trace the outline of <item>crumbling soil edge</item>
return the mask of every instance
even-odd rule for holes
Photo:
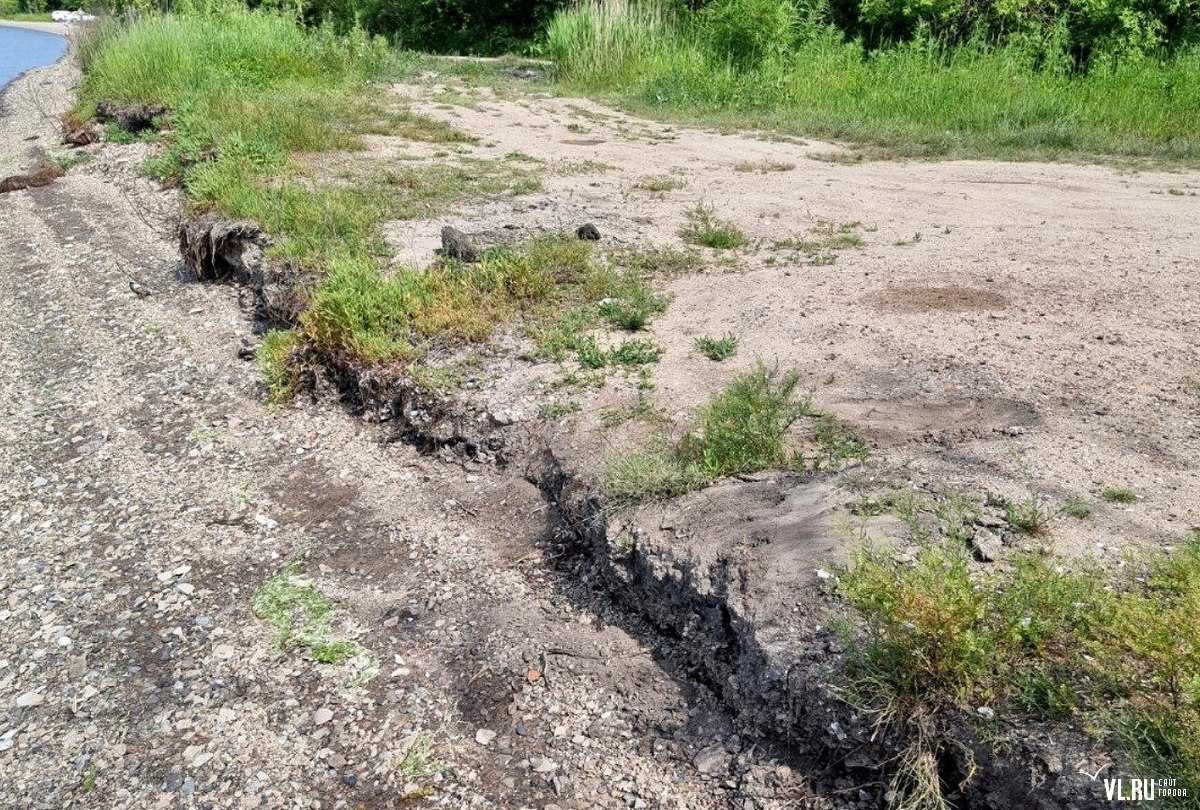
[[[912,729],[896,723],[881,729],[874,717],[851,706],[841,694],[848,655],[842,639],[826,625],[785,653],[767,649],[757,636],[754,618],[743,613],[748,574],[736,560],[722,559],[709,566],[634,546],[622,547],[610,533],[604,501],[589,479],[567,469],[544,440],[537,440],[526,426],[500,422],[468,400],[430,393],[399,377],[325,358],[313,358],[307,386],[315,396],[334,395],[354,414],[386,427],[386,439],[403,441],[454,460],[471,460],[524,470],[525,479],[538,486],[552,511],[552,539],[577,562],[576,575],[588,578],[611,604],[681,650],[686,674],[715,694],[750,735],[789,753],[821,789],[850,784],[883,807],[893,767],[913,739]],[[1096,742],[1076,729],[996,721],[1002,728],[984,728],[967,716],[939,719],[938,770],[944,791],[964,810],[1017,807],[1062,810],[1105,806],[1101,788],[1070,763],[1090,763],[1096,758]],[[200,217],[183,222],[180,229],[180,255],[199,281],[233,283],[249,295],[251,316],[268,327],[294,326],[299,310],[296,297],[306,281],[262,259],[270,238],[253,224]],[[838,605],[828,598],[829,615],[837,615]]]
[[[545,450],[527,466],[527,478],[540,488],[552,510],[554,540],[580,561],[581,570],[621,609],[645,620],[666,638],[683,642],[687,669],[722,701],[751,736],[788,750],[820,786],[850,783],[883,807],[894,767],[914,738],[909,722],[880,727],[873,716],[856,709],[843,698],[848,651],[839,635],[825,624],[797,650],[768,650],[757,637],[754,615],[743,615],[740,598],[747,591],[746,573],[736,560],[722,559],[706,567],[685,556],[666,557],[639,544],[621,544],[611,535],[603,498],[586,479],[567,470],[551,450]],[[990,728],[966,716],[938,718],[937,766],[943,789],[956,807],[966,810],[1020,807],[1053,810],[1107,806],[1099,783],[1088,778],[1078,766],[1104,756],[1092,738],[1075,728],[996,720]],[[828,614],[836,617],[839,608],[830,597]]]
[[[346,362],[343,358],[315,355],[305,358],[301,388],[316,397],[327,395],[336,398],[353,414],[384,427],[384,441],[400,441],[459,460],[469,459],[502,467],[509,462],[508,443],[500,430],[511,426],[462,398],[450,398],[424,389],[399,375]],[[243,293],[242,304],[261,330],[295,327],[307,289],[315,285],[315,279],[264,259],[264,251],[272,241],[255,223],[203,215],[184,220],[179,229],[180,256],[197,281],[233,283]]]

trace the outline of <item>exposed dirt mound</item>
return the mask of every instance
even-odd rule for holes
[[[66,173],[61,166],[54,164],[47,164],[33,173],[11,176],[0,180],[0,193],[7,193],[15,191],[47,186]]]
[[[102,100],[96,103],[96,119],[103,123],[115,123],[122,129],[133,135],[154,127],[154,119],[166,115],[170,110],[163,104],[113,100]]]
[[[180,254],[186,266],[202,281],[216,281],[226,279],[248,281],[262,269],[263,250],[269,243],[269,239],[255,223],[244,221],[231,221],[221,218],[202,217],[182,222],[179,232]]]

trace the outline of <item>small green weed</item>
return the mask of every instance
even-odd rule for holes
[[[638,179],[634,184],[634,188],[658,194],[663,194],[669,191],[678,189],[684,186],[683,181],[676,177],[668,175],[658,175],[656,176],[646,176]]]
[[[1124,504],[1130,504],[1138,502],[1140,498],[1138,494],[1130,489],[1122,488],[1108,488],[1103,493],[1103,499],[1111,503]]]
[[[85,794],[91,793],[96,787],[100,771],[95,767],[91,767],[86,772],[80,785],[81,792]]]
[[[609,355],[609,361],[612,365],[621,366],[639,366],[658,362],[663,353],[663,348],[652,341],[641,339],[626,340],[612,349]]]
[[[692,244],[722,250],[739,248],[749,243],[742,231],[732,222],[716,218],[714,209],[701,203],[687,213],[688,224],[680,231],[681,238]]]
[[[823,266],[833,264],[839,251],[861,246],[864,242],[857,231],[862,226],[858,221],[840,224],[830,223],[820,223],[813,230],[811,237],[779,240],[773,243],[773,247],[778,250],[790,250],[803,253],[812,266]]]
[[[1088,517],[1092,514],[1092,504],[1088,499],[1077,497],[1067,500],[1062,509],[1062,513],[1070,517],[1077,519],[1084,519]]]
[[[92,160],[92,155],[82,152],[76,152],[68,155],[62,156],[55,158],[56,162],[64,171],[68,171],[74,167],[86,164]]]
[[[698,429],[687,434],[674,444],[655,439],[647,450],[610,459],[605,466],[604,483],[606,494],[617,502],[630,503],[676,495],[706,486],[722,476],[753,472],[781,464],[785,460],[785,436],[795,421],[811,412],[810,399],[798,396],[799,373],[780,374],[759,363],[755,368],[738,376],[698,413]]]
[[[814,428],[814,437],[826,462],[833,464],[851,459],[865,461],[870,455],[870,446],[863,438],[859,428],[855,425],[842,422],[832,415],[824,415],[816,421]]]
[[[631,270],[645,275],[656,274],[669,277],[681,275],[700,269],[703,265],[703,260],[696,251],[683,252],[669,248],[660,248],[653,247],[640,249],[626,249],[612,252],[613,261]]]
[[[1004,509],[1006,522],[1014,532],[1035,536],[1044,534],[1047,530],[1052,514],[1044,497],[1033,485],[1028,484],[1026,494],[1016,501],[994,493],[988,493],[988,505],[998,506]]]
[[[719,362],[734,356],[739,342],[737,337],[732,334],[728,334],[720,338],[715,338],[704,336],[696,339],[694,346],[696,350],[711,360]]]
[[[289,402],[295,394],[296,375],[294,354],[300,342],[297,333],[292,330],[274,330],[267,333],[256,352],[256,358],[266,386],[269,400],[275,403]]]
[[[559,402],[556,401],[544,403],[539,406],[539,415],[544,419],[548,421],[556,421],[561,419],[570,414],[578,412],[583,408],[577,401]]]
[[[275,630],[274,644],[281,653],[293,647],[305,648],[318,662],[335,664],[365,654],[355,642],[330,639],[334,611],[334,607],[321,596],[309,580],[299,576],[300,562],[295,562],[287,566],[254,594],[251,599],[251,608],[255,615],[271,624]]]
[[[630,284],[627,294],[623,297],[606,299],[600,303],[599,312],[601,316],[617,327],[629,331],[635,331],[643,328],[648,322],[652,315],[664,312],[669,304],[666,296],[653,294],[645,284]]]

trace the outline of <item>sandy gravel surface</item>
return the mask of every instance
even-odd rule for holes
[[[178,199],[136,176],[146,146],[95,146],[96,158],[50,187],[0,196],[0,530],[0,804],[13,808],[462,807],[785,807],[804,791],[799,776],[738,736],[705,691],[659,667],[653,650],[589,604],[589,591],[560,581],[534,543],[545,527],[545,508],[536,491],[482,469],[447,465],[399,445],[380,445],[375,432],[334,409],[273,410],[264,406],[253,364],[237,357],[250,330],[233,289],[181,282],[172,228]],[[361,666],[320,664],[302,651],[278,652],[271,628],[250,611],[251,594],[294,559],[308,581],[336,607],[332,636],[360,644],[379,673],[367,679]],[[18,106],[5,123],[4,152],[51,131],[47,122],[65,107],[71,70],[59,68],[25,77],[10,97]],[[130,279],[150,290],[148,298],[131,293]],[[436,777],[420,772],[437,761],[445,766]],[[432,789],[421,803],[403,798]]]
[[[585,100],[524,95],[431,80],[395,88],[420,111],[453,123],[481,139],[474,156],[524,155],[542,161],[544,190],[528,197],[463,207],[455,225],[486,234],[597,225],[610,244],[684,248],[679,232],[698,203],[740,226],[752,244],[738,251],[705,251],[708,268],[665,283],[674,301],[649,330],[667,351],[654,373],[653,403],[682,422],[728,378],[759,359],[802,371],[817,403],[862,426],[885,454],[914,478],[978,495],[985,488],[1019,498],[1032,487],[1055,509],[1071,498],[1089,499],[1097,512],[1087,521],[1057,520],[1047,543],[1061,552],[1113,551],[1131,543],[1171,544],[1200,522],[1200,353],[1195,342],[1200,298],[1200,174],[1061,164],[985,162],[858,162],[840,145],[715,132],[645,121]],[[623,434],[596,427],[600,410],[636,401],[633,384],[576,397],[583,408],[562,430],[561,445],[587,467]],[[410,262],[427,260],[438,230],[419,220],[391,225],[390,238]],[[863,246],[811,255],[776,243],[796,239],[819,240],[829,227],[859,235]],[[695,337],[728,333],[741,339],[736,359],[714,364],[694,353]],[[1102,492],[1113,487],[1132,489],[1143,499],[1134,505],[1107,505]],[[664,177],[675,187],[665,191],[646,188]]]
[[[64,35],[68,34],[70,28],[67,24],[54,22],[21,21],[9,20],[0,20],[0,27],[7,27],[20,28]]]

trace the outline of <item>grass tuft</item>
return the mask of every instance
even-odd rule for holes
[[[1031,554],[1016,554],[1009,570],[974,571],[967,550],[953,542],[922,544],[911,561],[900,561],[892,551],[870,546],[859,550],[839,578],[839,592],[862,616],[861,635],[851,634],[855,648],[850,672],[857,695],[890,719],[929,718],[945,712],[974,712],[979,705],[1028,712],[1049,720],[1081,718],[1107,731],[1126,748],[1137,771],[1156,778],[1178,778],[1195,797],[1200,781],[1200,629],[1194,618],[1200,608],[1200,535],[1194,535],[1180,548],[1138,562],[1143,576],[1113,582],[1100,570],[1081,564],[1071,571],[1062,560]]]
[[[1103,493],[1103,499],[1111,503],[1124,504],[1130,504],[1138,502],[1140,498],[1137,493],[1129,489],[1123,488],[1108,488]]]
[[[271,624],[275,631],[274,645],[282,653],[293,647],[305,648],[318,662],[335,664],[365,654],[355,642],[334,640],[330,638],[334,609],[317,591],[310,581],[298,575],[300,563],[292,563],[265,584],[251,597],[251,608],[255,615]]]
[[[716,218],[714,209],[701,203],[687,213],[687,224],[680,232],[680,237],[690,244],[717,249],[733,249],[744,246],[748,243],[746,236],[736,225],[729,221]]]
[[[736,352],[738,344],[738,338],[730,333],[720,338],[715,338],[704,336],[697,338],[694,345],[696,350],[712,361],[720,362],[733,356]]]

